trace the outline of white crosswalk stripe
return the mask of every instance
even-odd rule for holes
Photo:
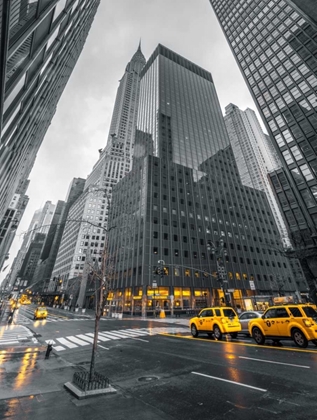
[[[74,348],[78,347],[77,345],[64,338],[56,338],[56,340],[60,342],[62,344],[68,347],[69,348]],[[54,346],[53,347],[54,349]]]
[[[79,338],[75,336],[69,336],[67,337],[66,338],[66,339],[71,341],[75,343],[83,346],[85,345],[89,345],[90,344],[86,341],[82,340]]]
[[[103,341],[110,341],[110,339],[103,336],[99,333],[98,336],[98,340]],[[94,334],[92,333],[88,333],[85,335],[92,337],[94,337]]]
[[[19,343],[32,340],[33,342],[37,342],[37,341],[34,337],[32,332],[27,328],[24,326],[11,324],[11,325],[1,327],[0,330],[0,346],[2,345],[19,344]]]
[[[141,336],[141,337],[161,334],[162,333],[188,333],[188,328],[180,327],[156,327],[154,328],[131,329],[121,330],[117,330],[103,331],[98,333],[98,342],[103,341],[112,341],[126,339],[133,339],[136,337]],[[83,334],[79,334],[75,336],[60,337],[55,339],[62,345],[53,346],[54,350],[58,352],[67,349],[64,347],[71,348],[75,348],[88,345],[93,343],[93,333],[87,333]],[[49,340],[45,341],[48,342]]]

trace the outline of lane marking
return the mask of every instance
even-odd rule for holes
[[[57,338],[55,339],[61,343],[61,344],[65,345],[70,348],[75,348],[79,347],[75,344],[69,341],[64,338]]]
[[[92,343],[95,341],[90,337],[87,337],[87,336],[83,334],[80,334],[75,336],[87,342]]]
[[[144,336],[144,334],[140,334],[136,332],[128,331],[124,330],[120,330],[117,332],[122,333],[128,336],[129,337],[133,337]]]
[[[111,332],[108,332],[106,333],[114,336],[118,338],[129,338],[131,337],[125,334],[120,333],[116,331],[112,331],[111,329]]]
[[[119,340],[123,337],[118,337],[110,333],[100,332],[99,334],[103,335],[104,336],[113,340]]]
[[[53,349],[56,351],[61,351],[66,350],[64,347],[60,346],[53,346]]]
[[[150,334],[146,331],[141,330],[137,330],[138,332],[139,335],[144,336],[146,336]],[[134,329],[128,329],[124,331],[131,332],[135,332],[136,330]]]
[[[221,378],[208,375],[196,372],[190,372],[193,374],[217,380],[241,386],[256,390],[263,392],[267,392],[267,390],[249,385],[238,382],[233,381]]]
[[[128,333],[118,330],[114,331],[109,331],[112,333],[116,335],[120,336],[124,338],[129,338],[133,336],[129,333]]]
[[[98,347],[100,347],[106,350],[110,350],[110,349],[100,345],[99,343]]]
[[[98,341],[110,341],[110,339],[102,336],[103,335],[100,335],[99,331],[98,333]],[[94,333],[86,333],[86,335],[92,337],[92,338],[94,337]]]
[[[269,363],[282,365],[295,367],[304,368],[310,369],[310,366],[300,365],[286,363],[274,361],[267,360],[254,358],[247,357],[241,356],[239,356],[239,358],[244,359],[258,361],[266,363]]]
[[[65,338],[77,344],[82,346],[89,345],[89,343],[85,341],[81,340],[78,338],[74,336],[68,336]]]
[[[138,338],[133,338],[131,337],[132,340],[136,340],[144,342],[148,342],[147,343],[150,341]]]

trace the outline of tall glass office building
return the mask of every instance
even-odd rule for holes
[[[317,267],[317,94],[317,21],[316,2],[311,0],[209,0],[216,14],[241,71],[257,105],[283,164],[283,168],[271,174],[271,180],[288,226],[294,247],[294,255],[300,258],[306,277],[314,296],[316,291]]]
[[[299,286],[294,281],[287,260],[272,250],[271,246],[281,247],[280,236],[265,193],[242,185],[233,154],[211,74],[205,70],[161,45],[159,45],[141,71],[140,96],[132,171],[123,178],[113,189],[113,198],[109,220],[109,268],[113,267],[113,273],[107,273],[114,291],[109,300],[122,308],[125,312],[149,314],[158,305],[168,311],[175,307],[182,308],[198,308],[228,298],[234,305],[239,304],[247,309],[268,301],[277,291],[277,284],[283,281],[285,294],[293,294]],[[216,248],[223,262],[226,281],[222,282],[217,273],[217,261],[211,247]],[[155,275],[155,266],[164,267],[164,275]],[[156,277],[158,288],[152,287]],[[251,289],[253,282],[257,290]]]
[[[65,87],[83,47],[99,4],[100,0],[1,0],[0,5],[0,221],[3,216],[21,182],[27,179],[34,163],[37,153],[55,112],[58,101]]]

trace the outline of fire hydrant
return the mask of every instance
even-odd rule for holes
[[[50,353],[52,350],[53,344],[49,342],[47,346],[46,354],[45,355],[45,359],[49,359]]]

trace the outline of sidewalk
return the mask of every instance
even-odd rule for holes
[[[72,380],[74,373],[81,368],[65,361],[62,357],[52,354],[49,359],[45,360],[45,351],[40,349],[19,356],[15,353],[11,354],[9,348],[6,357],[0,354],[0,378],[1,382],[0,403],[0,418],[8,420],[52,420],[87,420],[91,419],[116,420],[121,420],[125,418],[143,420],[169,420],[168,416],[154,407],[148,405],[121,390],[119,386],[111,383],[117,390],[117,394],[101,395],[80,400],[74,397],[64,388],[64,384]]]

